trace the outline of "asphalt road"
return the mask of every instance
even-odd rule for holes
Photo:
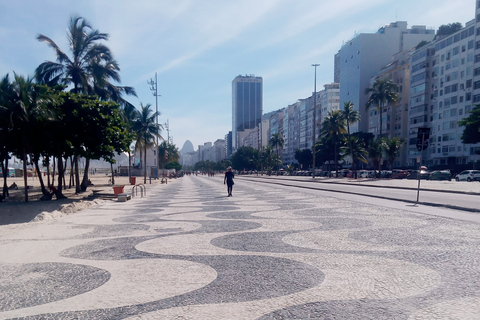
[[[349,180],[339,180],[336,182],[329,181],[320,178],[284,176],[281,177],[273,176],[239,175],[237,178],[251,181],[318,190],[329,191],[333,193],[341,193],[368,196],[383,199],[394,200],[416,204],[449,208],[453,209],[480,213],[480,194],[458,190],[452,190],[452,188],[442,188],[442,184],[438,182],[438,186],[432,188],[431,181],[428,181],[428,189],[425,188],[426,181],[420,181],[420,189],[411,186],[418,185],[416,181],[408,181],[410,182],[408,187],[400,181],[395,186],[395,181],[383,184],[380,179],[377,184],[363,184],[360,182],[349,182]]]

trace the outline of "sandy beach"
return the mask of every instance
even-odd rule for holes
[[[29,203],[24,202],[24,184],[23,177],[8,178],[7,183],[9,187],[14,182],[18,185],[18,190],[9,190],[10,197],[4,201],[0,203],[0,225],[12,224],[54,219],[61,216],[73,213],[89,208],[105,201],[110,201],[115,200],[112,186],[125,186],[124,191],[131,192],[132,187],[127,176],[121,176],[115,177],[115,185],[109,183],[110,175],[90,175],[89,177],[94,186],[89,186],[86,192],[75,194],[75,187],[68,188],[68,181],[67,188],[63,189],[63,194],[68,198],[57,200],[54,195],[52,201],[43,201],[39,199],[42,195],[38,177],[28,177],[27,182],[29,187]],[[136,184],[143,183],[143,177],[136,177]],[[161,183],[161,181],[152,179],[151,183]],[[147,177],[147,185],[151,182]],[[3,176],[2,178],[2,187],[3,185]],[[46,184],[45,178],[43,183]]]

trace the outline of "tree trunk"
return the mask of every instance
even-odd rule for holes
[[[81,192],[80,183],[79,173],[78,156],[74,156],[74,160],[75,174],[75,193],[77,194]]]
[[[81,188],[82,192],[85,192],[87,190],[88,184],[88,174],[90,159],[88,158],[86,158],[85,166],[84,171],[83,179],[81,184]]]
[[[4,181],[3,188],[3,198],[9,197],[9,193],[8,189],[7,178],[9,173],[8,168],[8,159],[5,159],[5,165],[3,161],[1,161],[3,176]]]
[[[131,154],[129,150],[128,155],[129,162],[128,165],[128,169],[129,183],[131,180]]]
[[[146,155],[147,151],[146,148],[146,144],[145,142],[144,153],[144,184],[146,184],[146,166],[147,168],[146,163]]]
[[[57,200],[66,198],[63,194],[62,192],[63,188],[63,183],[62,183],[64,176],[65,171],[63,167],[63,160],[61,156],[59,157],[58,158],[57,164],[58,170],[58,182],[56,196]]]
[[[35,168],[38,174],[39,180],[40,183],[43,196],[41,200],[51,200],[52,197],[45,187],[41,173],[38,163],[38,160],[40,160],[36,157],[34,157],[34,162]]]
[[[25,143],[24,142],[23,149],[22,159],[23,161],[23,173],[24,177],[25,195],[25,202],[28,202],[28,194],[27,175],[27,163],[26,158],[27,160]]]
[[[334,149],[335,155],[334,153],[335,168],[336,174],[336,178],[338,178],[338,164],[337,159],[338,161],[337,156],[337,146],[335,143]]]
[[[69,178],[69,188],[72,188],[70,187],[75,186],[74,177],[74,163],[73,158],[74,157],[70,156],[70,162],[71,166]],[[67,167],[67,162],[66,160],[65,167],[66,169]]]
[[[47,157],[46,163],[47,171],[47,184],[48,186],[53,185],[53,181],[52,182],[51,184],[50,179],[50,170],[49,165],[50,161],[50,157]],[[53,178],[51,179],[53,180]]]
[[[111,162],[111,175],[112,179],[111,177],[112,185],[116,184],[115,183],[115,179],[114,174],[113,165]]]
[[[380,104],[380,108],[379,112],[380,118],[380,134],[379,136],[381,139],[382,135],[382,131],[383,119],[382,114],[383,116],[383,102],[378,103]]]

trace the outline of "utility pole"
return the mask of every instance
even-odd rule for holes
[[[158,114],[159,116],[158,109],[158,96],[162,96],[160,95],[158,95],[157,86],[157,74],[155,71],[155,77],[154,79],[152,78],[146,82],[150,85],[150,89],[152,92],[153,96],[155,96],[156,109],[156,124],[158,127]],[[158,139],[158,135],[156,140],[157,148],[159,143]]]
[[[312,165],[313,169],[312,178],[315,178],[315,157],[316,149],[315,151],[316,137],[316,68],[321,64],[313,64],[311,65],[315,68],[314,87],[314,99],[313,118],[313,145],[312,149],[313,159],[313,163]]]
[[[167,142],[170,143],[170,132],[169,125],[169,121],[168,118],[166,123],[164,123],[164,127],[166,128],[167,134]]]

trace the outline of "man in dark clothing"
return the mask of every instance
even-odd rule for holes
[[[228,198],[232,196],[232,189],[234,184],[233,180],[234,176],[234,172],[233,174],[232,169],[229,165],[226,172],[225,171],[224,184],[228,184],[227,185]]]

